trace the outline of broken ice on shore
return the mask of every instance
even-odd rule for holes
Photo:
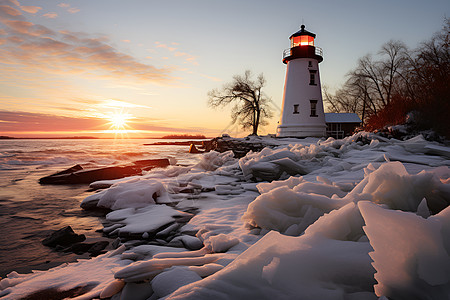
[[[295,139],[271,139],[269,143],[279,145],[254,153],[250,152],[238,161],[231,152],[203,154],[200,163],[189,167],[172,166],[167,169],[152,171],[140,177],[96,183],[92,186],[110,187],[86,198],[81,206],[109,208],[111,212],[106,216],[104,234],[121,237],[123,244],[115,250],[95,258],[65,265],[46,271],[36,271],[31,274],[10,273],[0,284],[2,299],[15,299],[41,292],[43,288],[60,292],[67,291],[76,299],[108,298],[117,299],[424,299],[449,299],[450,291],[450,148],[425,141],[421,136],[405,141],[391,140],[363,132],[341,140]]]

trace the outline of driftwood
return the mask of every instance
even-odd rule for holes
[[[44,177],[39,180],[39,183],[44,184],[87,184],[101,180],[109,180],[122,178],[130,176],[142,174],[142,171],[146,171],[156,167],[165,167],[170,164],[168,159],[152,159],[148,160],[138,160],[129,165],[115,166],[90,169],[83,169],[81,165],[76,165],[70,168],[60,172]]]

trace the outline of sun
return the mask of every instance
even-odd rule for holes
[[[109,120],[108,124],[110,125],[109,131],[115,134],[115,135],[119,134],[122,135],[127,134],[130,127],[128,123],[132,117],[130,114],[122,111],[117,111],[113,113],[112,113],[107,116],[108,121]]]
[[[110,120],[111,126],[113,130],[125,130],[125,128],[127,124],[128,118],[129,118],[127,114],[121,113],[113,113],[115,114],[111,115]]]

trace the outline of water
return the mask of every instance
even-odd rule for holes
[[[192,164],[199,160],[199,156],[187,153],[188,146],[146,146],[142,144],[168,140],[148,140],[142,139],[106,140],[0,140],[0,276],[3,277],[11,271],[28,272],[33,269],[45,269],[86,256],[57,252],[41,244],[42,240],[52,231],[70,225],[76,233],[85,234],[87,238],[86,242],[92,242],[104,239],[96,230],[102,228],[101,222],[104,216],[84,211],[79,207],[80,202],[93,192],[88,190],[88,185],[41,185],[37,182],[40,178],[65,169],[77,164],[87,167],[114,165],[126,163],[141,159],[147,159],[175,157],[179,164]]]

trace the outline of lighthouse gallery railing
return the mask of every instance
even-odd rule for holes
[[[287,57],[291,55],[291,49],[293,48],[288,48],[283,51],[283,59],[285,59]],[[319,56],[322,56],[323,58],[323,52],[322,48],[318,47],[315,47],[315,54]]]

